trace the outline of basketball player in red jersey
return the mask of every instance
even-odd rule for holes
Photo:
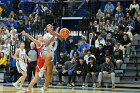
[[[38,35],[38,40],[35,39],[31,36],[23,31],[22,34],[29,38],[29,39],[35,43],[38,53],[38,58],[36,68],[36,69],[35,73],[36,71],[34,79],[32,80],[28,86],[27,90],[26,91],[26,92],[30,92],[28,91],[40,80],[40,76],[39,78],[38,73],[43,66],[45,61],[44,60],[40,55],[40,52],[43,47],[44,47],[44,43],[43,36],[42,35]]]

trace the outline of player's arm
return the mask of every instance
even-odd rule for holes
[[[46,45],[49,46],[51,42],[55,39],[56,35],[56,33],[54,33],[53,37],[50,39],[46,41]]]
[[[60,28],[59,26],[56,30],[57,36],[58,39],[61,40],[63,39],[58,32]]]
[[[21,33],[27,37],[37,45],[40,45],[40,43],[38,42],[39,41],[35,39],[30,35],[24,31]]]
[[[56,32],[54,32],[51,25],[48,25],[48,29],[47,29],[49,33],[53,35],[56,34],[56,35],[59,40],[60,40],[64,39],[59,35],[58,30],[59,32],[60,27],[57,27]]]
[[[14,59],[19,60],[20,59],[19,56],[19,50],[18,48],[15,52],[14,56],[13,57]]]
[[[30,58],[26,55],[28,54],[25,54],[25,58],[26,62],[29,62],[30,64]]]

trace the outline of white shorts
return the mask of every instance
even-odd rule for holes
[[[17,69],[19,73],[26,72],[27,72],[27,70],[26,66],[24,62],[18,62],[17,60],[16,65]]]

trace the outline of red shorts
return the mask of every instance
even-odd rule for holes
[[[34,71],[39,72],[40,72],[40,70],[43,66],[44,65],[44,61],[37,61],[36,70]]]

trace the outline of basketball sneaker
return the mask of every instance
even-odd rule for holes
[[[47,90],[43,87],[41,87],[41,91],[42,93],[46,91]]]
[[[17,83],[13,83],[13,85],[16,89],[20,89],[20,88]]]
[[[43,75],[45,71],[44,67],[43,66],[40,70],[39,74],[38,72],[39,77],[43,77]]]

